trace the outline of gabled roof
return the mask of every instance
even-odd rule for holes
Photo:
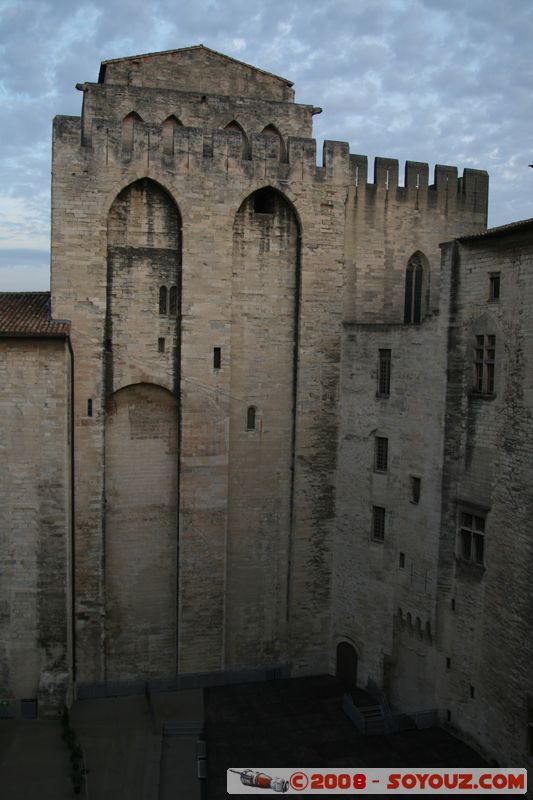
[[[70,322],[52,320],[50,313],[50,292],[0,292],[0,337],[66,338],[70,332]]]
[[[98,80],[99,84],[104,82],[106,66],[110,64],[147,58],[155,56],[161,56],[179,53],[184,53],[188,51],[203,50],[228,61],[248,68],[281,81],[291,87],[293,86],[293,82],[287,79],[241,61],[201,44],[183,48],[179,48],[171,50],[154,52],[119,58],[106,60],[101,62],[100,70]]]

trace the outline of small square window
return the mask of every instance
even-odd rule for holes
[[[388,438],[376,436],[375,439],[374,464],[374,470],[377,472],[386,472],[388,467]]]
[[[373,506],[372,529],[372,538],[378,541],[384,541],[385,535],[385,508],[383,507]]]
[[[500,273],[492,273],[489,277],[489,300],[494,302],[500,300]]]

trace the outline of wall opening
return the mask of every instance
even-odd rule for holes
[[[350,643],[342,641],[337,645],[336,654],[336,676],[344,691],[348,691],[356,687],[357,683],[358,656],[354,647]]]

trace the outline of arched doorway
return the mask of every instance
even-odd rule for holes
[[[358,657],[355,648],[347,642],[343,641],[337,645],[336,654],[336,676],[339,682],[346,691],[353,688],[357,685],[357,679]]]

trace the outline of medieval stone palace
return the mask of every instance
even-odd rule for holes
[[[178,686],[246,679],[331,673],[380,689],[393,709],[411,714],[428,710],[498,764],[533,766],[533,594],[533,518],[532,219],[486,231],[488,179],[484,171],[438,166],[430,177],[427,164],[408,160],[401,180],[397,160],[378,157],[372,169],[343,142],[326,141],[318,160],[311,125],[320,108],[295,103],[292,82],[200,46],[103,62],[97,82],[77,84],[83,99],[80,117],[58,116],[53,131],[51,292],[0,294],[1,415],[0,420],[0,698],[13,709],[32,702],[40,715],[97,687],[151,682]]]

